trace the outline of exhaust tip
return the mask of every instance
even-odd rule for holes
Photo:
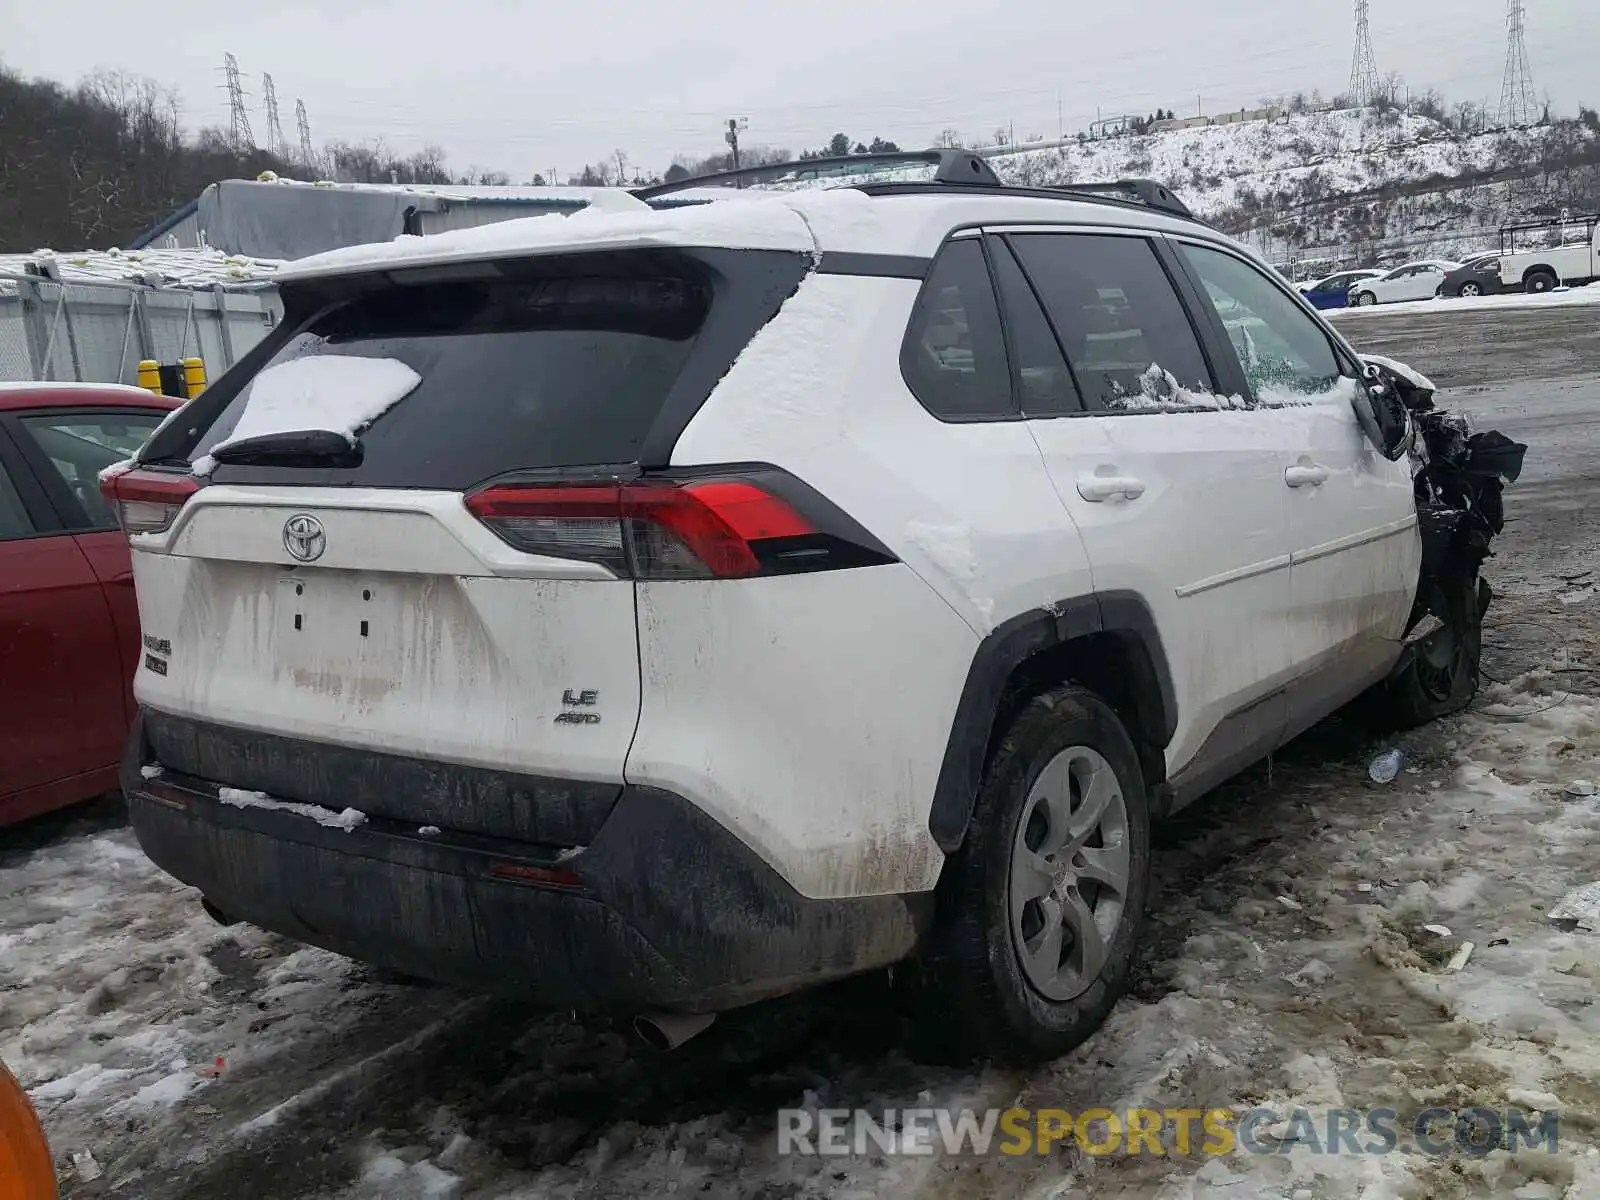
[[[633,1021],[633,1028],[637,1036],[649,1047],[659,1052],[669,1051],[680,1046],[709,1027],[716,1019],[716,1014],[648,1013],[636,1016]]]
[[[201,904],[202,910],[218,924],[224,927],[228,927],[239,923],[237,918],[231,917],[218,907],[208,897],[201,897]]]

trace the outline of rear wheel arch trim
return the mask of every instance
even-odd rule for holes
[[[1158,727],[1152,731],[1161,747],[1169,745],[1176,731],[1177,703],[1167,656],[1152,612],[1142,597],[1132,591],[1110,591],[1066,599],[1017,615],[993,629],[979,645],[971,663],[952,724],[929,815],[929,831],[944,852],[953,853],[964,840],[1006,688],[1018,668],[1038,653],[1096,634],[1113,634],[1132,641],[1149,659],[1159,700]]]

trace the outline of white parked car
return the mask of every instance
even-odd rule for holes
[[[667,1045],[723,1009],[893,964],[927,1034],[954,1052],[1024,1058],[1060,1053],[1092,1033],[1127,982],[1150,884],[1150,827],[1376,684],[1412,722],[1465,706],[1477,681],[1478,550],[1452,560],[1461,520],[1420,527],[1397,377],[1365,364],[1284,279],[1153,184],[1116,194],[1004,188],[979,157],[946,151],[934,181],[759,194],[691,207],[534,219],[327,253],[282,269],[283,323],[105,482],[132,550],[144,644],[124,785],[139,842],[158,864],[201,891],[212,913],[420,975],[581,1009],[633,1013]],[[1426,562],[1457,564],[1435,585]]]
[[[1358,306],[1432,299],[1436,296],[1445,276],[1463,265],[1457,262],[1444,260],[1423,260],[1403,265],[1378,278],[1359,283],[1351,292],[1351,304]]]

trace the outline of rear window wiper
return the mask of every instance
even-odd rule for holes
[[[313,429],[272,433],[246,438],[214,448],[209,455],[216,461],[223,464],[298,467],[355,467],[361,464],[363,454],[361,444],[333,431]]]

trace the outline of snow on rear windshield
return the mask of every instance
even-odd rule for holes
[[[258,375],[243,395],[244,407],[232,431],[212,446],[212,451],[243,440],[271,434],[312,430],[335,432],[354,444],[357,435],[421,383],[421,376],[405,363],[391,358],[321,356],[295,359],[269,366]],[[192,468],[195,475],[209,475],[216,465],[210,452],[195,461]]]

